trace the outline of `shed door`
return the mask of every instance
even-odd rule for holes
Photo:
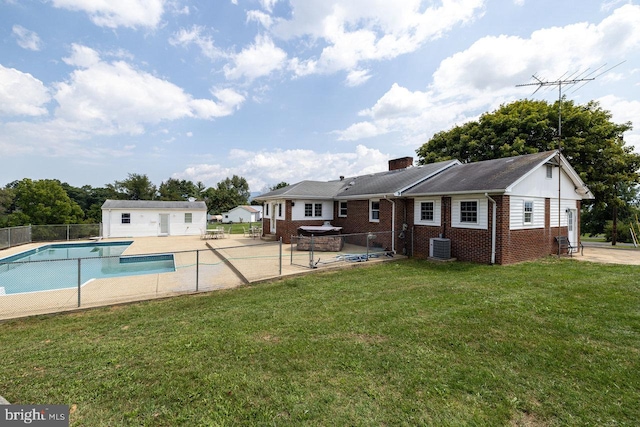
[[[577,233],[577,209],[567,209],[567,217],[568,237],[569,241],[573,247],[573,252],[577,251],[578,236]]]
[[[273,203],[269,205],[271,217],[270,215],[270,233],[275,234],[276,232],[276,206],[278,205]]]
[[[169,233],[169,214],[161,214],[159,215],[160,221],[159,220],[160,225],[160,235],[168,235]]]

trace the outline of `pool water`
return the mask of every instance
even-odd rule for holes
[[[172,254],[133,256],[120,256],[132,242],[102,242],[47,245],[5,258],[0,259],[0,295],[78,287],[78,281],[83,284],[92,279],[171,272],[175,271],[174,259]]]

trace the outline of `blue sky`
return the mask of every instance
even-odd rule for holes
[[[61,180],[75,186],[103,186],[133,173],[146,174],[157,185],[171,177],[202,182],[208,187],[233,174],[245,177],[254,193],[282,181],[291,183],[306,179],[324,180],[385,170],[389,159],[411,155],[436,132],[448,129],[519,98],[557,100],[558,91],[515,87],[531,81],[532,73],[548,81],[570,76],[585,76],[603,65],[602,70],[627,61],[576,91],[567,87],[566,95],[579,104],[594,99],[613,114],[614,122],[633,121],[637,129],[624,136],[630,145],[640,148],[640,23],[640,5],[633,1],[493,0],[201,0],[0,0],[0,186],[21,178]]]

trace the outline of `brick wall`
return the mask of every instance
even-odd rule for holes
[[[413,224],[414,199],[395,199],[396,209],[395,233],[391,233],[392,227],[392,203],[384,199],[380,199],[380,222],[369,222],[369,200],[348,200],[347,205],[347,217],[338,217],[339,202],[334,202],[334,220],[330,222],[335,226],[343,227],[342,234],[369,233],[377,233],[375,244],[391,250],[392,237],[395,239],[395,249],[397,253],[411,255],[417,258],[428,258],[430,238],[442,237],[451,239],[451,255],[459,260],[482,263],[491,263],[492,213],[493,203],[488,202],[488,226],[486,230],[451,228],[451,197],[442,197],[441,226],[436,227]],[[558,246],[554,238],[558,235],[567,235],[567,227],[550,227],[550,199],[545,199],[545,228],[518,230],[509,230],[510,196],[491,196],[496,202],[496,250],[495,263],[500,264],[509,264],[536,259],[552,254],[557,254]],[[276,236],[282,238],[284,243],[290,243],[290,236],[298,234],[297,228],[306,225],[321,225],[325,222],[321,220],[299,221],[293,222],[288,221],[278,221]],[[270,219],[265,217],[263,225],[265,234],[269,234]],[[291,218],[291,201],[286,201],[286,218]],[[408,227],[404,238],[399,237],[405,220]],[[579,225],[580,203],[577,203]],[[359,244],[366,245],[364,238]]]

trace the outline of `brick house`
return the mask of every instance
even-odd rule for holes
[[[281,238],[288,244],[301,226],[326,226],[341,227],[341,233],[388,232],[387,250],[420,258],[429,258],[434,239],[448,239],[451,256],[460,260],[484,263],[508,264],[537,258],[558,252],[556,236],[567,236],[572,243],[579,243],[580,201],[594,197],[564,156],[555,151],[463,164],[457,160],[414,166],[412,157],[390,160],[388,171],[325,182],[317,181],[304,181],[255,197],[264,203],[263,232]]]

